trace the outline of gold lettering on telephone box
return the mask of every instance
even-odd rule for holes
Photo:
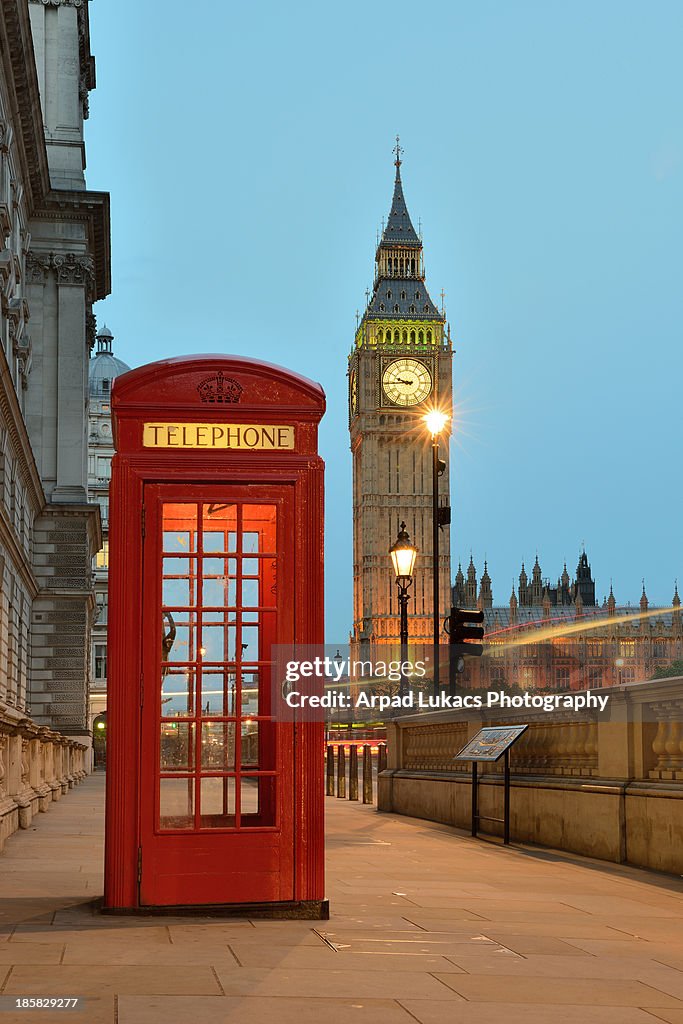
[[[173,448],[251,450],[293,450],[295,446],[295,427],[290,425],[229,424],[223,423],[144,423],[143,428],[143,447],[158,448]]]

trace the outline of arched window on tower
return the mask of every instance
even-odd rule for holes
[[[415,277],[415,259],[411,259],[411,275]]]
[[[410,343],[414,345],[415,343],[415,330],[411,330],[410,335]]]
[[[407,344],[407,331],[405,328],[402,333],[402,340],[403,344]]]
[[[426,339],[428,344],[432,344],[432,333],[431,329],[428,329],[426,333]]]
[[[424,335],[422,330],[420,330],[418,336],[418,342],[421,346],[424,342]]]
[[[398,344],[400,340],[400,334],[398,329],[394,329],[394,341],[397,345]]]

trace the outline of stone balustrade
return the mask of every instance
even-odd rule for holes
[[[610,701],[605,714],[509,710],[447,711],[401,717],[388,726],[389,764],[379,780],[378,808],[470,828],[471,763],[454,761],[454,756],[482,726],[528,723],[528,729],[511,750],[512,793],[511,806],[513,838],[607,859],[683,873],[683,677],[632,684],[592,693],[609,694]],[[502,806],[502,762],[480,765],[481,813],[500,818]]]
[[[28,828],[37,814],[48,810],[52,802],[61,798],[86,775],[86,746],[48,728],[39,726],[30,720],[14,715],[10,709],[3,711],[0,707],[0,852],[8,837],[20,828]]]

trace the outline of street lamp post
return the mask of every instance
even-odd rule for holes
[[[434,692],[438,694],[440,683],[439,646],[441,630],[439,602],[439,508],[438,481],[440,473],[439,444],[439,438],[448,420],[448,416],[436,408],[425,415],[425,422],[432,437],[432,507],[433,521],[432,525],[433,551],[433,633],[434,655]]]
[[[408,653],[408,615],[407,611],[409,596],[408,591],[413,582],[413,573],[418,549],[410,541],[405,522],[401,522],[398,538],[389,551],[392,561],[399,593],[400,621],[400,634],[401,666],[407,661]],[[405,686],[403,670],[401,668],[401,695],[404,694]]]

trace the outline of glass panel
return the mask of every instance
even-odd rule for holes
[[[236,781],[234,777],[218,777],[208,778],[201,778],[200,808],[201,812],[200,824],[204,828],[235,827],[235,791]]]
[[[242,673],[241,704],[242,715],[245,716],[258,714],[259,702],[259,671],[256,669],[245,669]]]
[[[259,548],[248,548],[245,541],[243,544],[243,552],[249,552],[258,550],[262,552],[276,552],[276,514],[277,510],[275,505],[243,505],[243,537],[249,537],[254,531],[259,534]]]
[[[224,672],[222,668],[208,666],[202,670],[201,714],[205,716],[235,715],[237,711],[237,685],[235,669],[230,669]]]
[[[194,827],[194,779],[187,778],[161,778],[159,794],[160,798],[160,816],[159,825],[160,829],[190,829]]]
[[[265,781],[255,777],[243,776],[241,779],[241,815],[256,815],[259,811],[259,792],[260,782]]]
[[[163,569],[162,602],[164,606],[169,607],[187,606],[195,604],[196,585],[196,570],[195,559],[183,558],[170,558],[166,557],[163,561]]]
[[[203,722],[202,727],[202,737],[201,766],[203,770],[234,770],[235,764],[235,722]]]
[[[259,570],[259,558],[243,558],[242,563],[242,572],[243,576],[258,576]]]
[[[235,660],[236,644],[236,627],[232,625],[228,626],[204,623],[202,630],[202,645],[201,652],[203,660],[209,662],[223,662]]]
[[[185,662],[194,661],[196,657],[196,615],[192,612],[163,611],[162,616],[162,662]]]
[[[163,551],[188,553],[196,550],[197,508],[195,504],[166,503],[163,507]]]
[[[178,667],[171,665],[162,670],[161,701],[161,716],[168,718],[183,716],[192,716],[194,712],[194,699],[195,681],[194,670],[186,667]]]
[[[243,579],[242,584],[242,597],[241,602],[243,607],[257,607],[259,604],[259,581],[256,579]]]
[[[248,720],[241,723],[241,763],[243,767],[259,768],[259,726],[258,722]]]
[[[258,553],[260,549],[259,546],[259,532],[244,532],[242,538],[242,549],[243,553]]]
[[[221,558],[204,558],[203,563],[203,591],[202,604],[207,607],[223,607],[227,605],[234,606],[236,602],[236,581],[234,577],[235,559],[228,559],[226,568],[226,560]],[[228,576],[231,569],[233,573],[233,577]]]
[[[242,630],[242,659],[245,661],[255,661],[259,660],[259,627],[256,625],[243,625]]]
[[[237,508],[235,504],[214,503],[202,505],[203,527],[203,546],[205,551],[222,551],[235,550],[235,537],[237,526]]]
[[[194,723],[182,722],[160,722],[160,769],[165,772],[174,771],[192,771],[194,764]]]

